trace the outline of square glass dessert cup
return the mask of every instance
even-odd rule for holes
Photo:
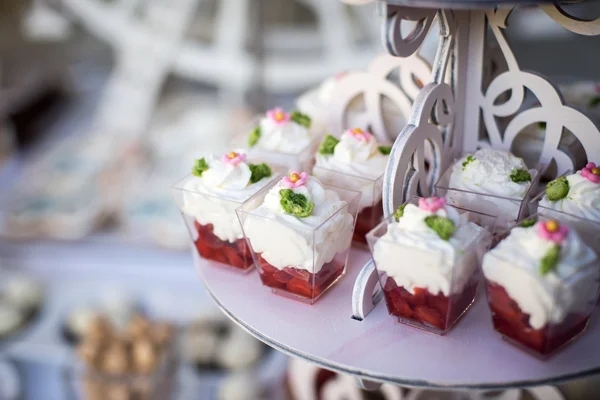
[[[375,255],[375,246],[377,242],[387,243],[390,255],[398,263],[410,263],[416,268],[424,269],[424,264],[440,264],[440,255],[434,252],[394,242],[383,237],[387,232],[389,224],[396,222],[393,216],[389,216],[367,235],[367,241],[373,257],[389,314],[397,318],[398,322],[436,334],[443,335],[449,331],[466,312],[475,300],[481,276],[480,268],[483,256],[490,246],[491,242],[491,235],[486,238],[477,237],[465,247],[460,255],[458,251],[451,269],[448,296],[441,291],[432,294],[427,287],[406,287],[400,284],[391,276],[382,270],[382,266],[377,263]],[[462,209],[457,207],[447,206],[454,208],[460,213],[467,213],[469,221],[485,227],[486,231],[493,235],[496,217],[494,216]],[[416,205],[419,200],[415,198],[407,202]]]
[[[534,328],[531,324],[531,315],[523,311],[520,307],[518,301],[509,294],[509,290],[502,285],[484,275],[484,279],[487,299],[492,316],[493,325],[496,331],[501,334],[503,339],[530,354],[544,360],[574,340],[585,331],[591,314],[595,307],[600,289],[600,273],[598,259],[587,264],[569,276],[561,278],[562,283],[552,290],[543,303],[552,305],[546,310],[546,322],[540,327]],[[485,257],[493,257],[497,261],[501,263],[505,273],[514,276],[521,276],[521,281],[538,279],[533,272],[518,267],[501,256],[490,254]],[[530,217],[542,221],[548,221],[546,217],[537,214]],[[528,286],[527,290],[534,294],[536,293]],[[588,279],[592,275],[596,279]],[[575,299],[572,294],[577,294]]]
[[[244,203],[241,202],[186,189],[186,183],[191,179],[198,179],[190,174],[172,187],[175,200],[180,210],[192,241],[199,256],[207,260],[215,261],[231,270],[246,273],[252,271],[253,265],[252,255],[246,244],[235,210]],[[276,182],[281,175],[274,172],[270,180]],[[245,201],[253,197],[249,196]]]
[[[531,183],[528,189],[522,198],[518,198],[506,197],[456,188],[450,185],[450,178],[455,164],[451,165],[434,186],[437,197],[445,197],[450,205],[485,214],[492,215],[497,217],[495,232],[500,233],[524,218],[528,216],[529,212],[528,204],[534,195],[534,191],[537,186],[540,175],[538,171],[543,170],[543,166],[538,166],[533,170]]]
[[[356,224],[352,242],[367,245],[366,237],[367,233],[373,229],[383,218],[382,192],[383,178],[383,174],[379,177],[375,179],[366,178],[321,167],[315,166],[311,174],[316,177],[323,183],[349,190],[361,192],[361,197],[359,207],[359,211],[356,220]]]
[[[262,204],[267,193],[277,183],[273,183],[263,189],[236,210],[238,217],[243,228],[246,240],[263,285],[270,287],[273,293],[309,304],[313,304],[345,274],[360,198],[359,192],[323,185],[324,189],[335,191],[346,204],[341,207],[316,227],[303,227],[287,222],[277,215],[260,215],[254,211]],[[257,239],[249,236],[249,224],[254,224],[265,237]],[[336,222],[342,218],[348,218],[345,225],[346,231],[338,231]]]
[[[248,142],[248,136],[252,129],[260,123],[261,117],[256,117],[245,132],[234,137],[229,144],[229,147],[235,149],[243,149],[247,156],[255,162],[263,162],[273,166],[279,166],[284,170],[307,171],[311,171],[314,164],[314,155],[318,147],[322,137],[314,134],[313,129],[308,130],[313,136],[311,141],[298,152],[282,152],[269,150],[256,147],[249,147]]]

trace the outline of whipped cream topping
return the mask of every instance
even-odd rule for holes
[[[592,268],[588,265],[598,259],[595,253],[585,244],[574,230],[570,229],[560,244],[560,258],[554,269],[543,276],[540,272],[540,264],[542,259],[555,244],[553,240],[548,240],[539,234],[539,225],[545,222],[540,222],[529,228],[515,227],[509,236],[483,257],[483,272],[486,279],[503,287],[511,298],[517,303],[523,313],[529,314],[529,323],[532,328],[539,329],[549,323],[554,324],[562,322],[570,312],[586,312],[595,298],[598,287],[597,280],[600,276],[600,269]]]
[[[600,184],[591,181],[582,176],[581,170],[566,177],[569,185],[569,190],[567,196],[561,200],[551,201],[546,194],[539,203],[541,207],[538,212],[543,215],[548,214],[544,208],[554,211],[570,214],[585,219],[600,223]]]
[[[183,192],[182,211],[186,214],[195,218],[197,222],[203,225],[213,224],[213,232],[220,240],[234,242],[238,239],[243,238],[243,233],[235,212],[237,207],[272,181],[275,177],[264,178],[254,184],[250,183],[251,171],[246,162],[232,163],[225,161],[223,157],[216,157],[211,155],[207,160],[209,168],[203,172],[201,177],[191,176],[187,178],[183,184]]]
[[[266,195],[262,204],[245,217],[244,230],[254,251],[259,254],[274,267],[280,269],[290,267],[307,270],[312,273],[318,273],[325,263],[332,261],[336,254],[349,248],[352,237],[354,223],[353,216],[349,214],[347,205],[334,190],[325,189],[317,178],[308,176],[305,183],[301,186],[290,189],[283,180],[274,185]],[[281,204],[280,190],[288,189],[304,196],[315,205],[311,215],[304,218],[300,218],[286,213]]]
[[[301,152],[311,144],[312,136],[307,128],[289,119],[289,113],[285,120],[279,121],[269,116],[264,117],[260,121],[260,129],[261,133],[258,141],[253,148],[257,148],[281,153],[296,154]]]
[[[414,288],[424,288],[434,295],[441,293],[445,296],[461,291],[478,268],[478,245],[487,246],[490,235],[485,229],[469,221],[467,214],[460,214],[453,208],[448,206],[427,210],[408,203],[399,222],[393,222],[388,225],[387,231],[373,246],[373,257],[378,270],[393,278],[397,285],[414,294]],[[439,237],[437,233],[424,222],[426,218],[434,215],[452,220],[456,229],[451,238],[447,241]]]
[[[521,205],[520,200],[524,199],[533,181],[519,182],[513,182],[510,175],[515,170],[524,170],[530,172],[532,181],[538,171],[528,169],[524,161],[508,152],[491,149],[480,149],[470,156],[462,157],[452,168],[449,185],[450,189],[457,189],[475,193],[469,193],[452,190],[448,191],[447,198],[450,204],[495,215],[505,222],[511,222],[517,219]],[[480,195],[492,195],[486,197]],[[498,196],[504,198],[491,197]]]
[[[316,154],[316,166],[371,179],[378,179],[384,172],[389,156],[381,154],[378,149],[379,145],[373,136],[369,134],[368,139],[359,140],[353,133],[346,131],[341,137],[339,143],[335,146],[333,154]]]
[[[333,154],[316,154],[316,167],[313,172],[316,177],[331,184],[361,192],[360,210],[374,205],[380,201],[382,196],[382,181],[372,182],[383,176],[389,156],[381,153],[378,149],[379,145],[373,136],[368,134],[367,139],[360,140],[352,132],[346,131],[341,137],[339,143],[335,146]],[[341,177],[340,174],[331,173],[332,171],[347,175]]]

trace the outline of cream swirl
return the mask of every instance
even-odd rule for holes
[[[318,273],[325,263],[332,261],[336,254],[344,251],[349,248],[352,237],[353,225],[353,217],[349,214],[347,205],[335,191],[324,188],[318,179],[309,176],[305,184],[290,190],[303,195],[315,205],[311,216],[300,218],[286,213],[281,204],[281,190],[288,189],[283,180],[274,185],[266,195],[262,204],[245,217],[244,230],[255,252],[260,254],[270,264],[276,268],[292,267],[306,270],[312,273]]]
[[[309,146],[312,140],[309,130],[305,127],[290,120],[283,124],[268,117],[260,119],[260,137],[255,147],[275,152],[294,154],[300,153]]]
[[[579,310],[583,312],[589,307],[589,303],[595,299],[600,271],[597,267],[591,267],[591,263],[597,260],[595,253],[585,244],[574,230],[570,230],[560,245],[560,257],[555,269],[544,275],[540,273],[541,260],[556,243],[543,238],[538,233],[539,223],[529,228],[516,227],[511,231],[510,235],[495,248],[484,256],[483,271],[486,279],[503,287],[511,298],[516,302],[523,313],[529,314],[529,323],[532,328],[539,329],[550,323],[561,323],[570,312]]]
[[[316,154],[316,165],[325,168],[341,172],[371,179],[377,179],[383,174],[389,157],[380,153],[378,144],[374,137],[367,133],[367,139],[359,140],[356,135],[347,130],[341,137],[339,143],[335,146],[333,154]]]
[[[456,163],[452,168],[449,185],[450,189],[459,189],[448,191],[447,197],[450,203],[465,208],[496,215],[505,223],[510,223],[518,218],[521,205],[520,200],[524,199],[533,181],[515,182],[511,179],[511,173],[516,170],[523,170],[528,171],[533,179],[538,172],[534,170],[529,170],[522,159],[515,156],[508,152],[491,149],[480,149],[471,156],[464,157]]]
[[[568,193],[566,197],[556,201],[551,201],[546,194],[539,203],[541,207],[538,213],[545,215],[547,209],[564,213],[596,222],[600,222],[600,184],[591,181],[585,178],[581,174],[581,170],[573,174],[566,177],[569,187]]]
[[[426,210],[408,203],[399,222],[389,223],[387,231],[374,245],[373,255],[378,271],[386,273],[400,286],[413,293],[415,288],[424,288],[434,295],[441,293],[445,296],[461,291],[478,267],[478,247],[487,245],[490,235],[485,229],[469,221],[467,214],[459,214],[454,208],[446,206],[434,211]],[[434,215],[452,220],[457,228],[449,241],[444,240],[426,224],[425,219]]]
[[[251,171],[247,163],[241,162],[234,165],[212,155],[207,159],[208,169],[202,173],[202,177],[190,176],[183,182],[182,211],[187,215],[194,217],[197,222],[203,225],[213,224],[213,232],[220,240],[232,242],[243,237],[243,233],[235,212],[237,207],[273,180],[274,177],[262,179],[254,184],[250,183]]]
[[[316,154],[316,165],[312,174],[326,183],[362,192],[359,211],[367,207],[371,207],[380,201],[382,196],[382,181],[377,181],[383,174],[389,157],[381,153],[377,142],[369,133],[368,140],[360,140],[353,134],[347,131],[342,136],[339,143],[335,146],[333,154]],[[339,172],[346,176],[340,176]]]
[[[244,161],[236,164],[231,164],[224,161],[211,156],[208,162],[209,166],[209,169],[203,173],[201,178],[203,183],[203,187],[223,191],[230,191],[233,193],[237,193],[238,191],[247,187],[251,176],[251,171],[249,167]]]
[[[463,158],[453,166],[450,182],[450,187],[480,193],[490,194],[492,195],[518,199],[523,198],[532,182],[513,182],[510,176],[512,171],[521,169],[528,170],[523,160],[515,156],[508,152],[490,149],[480,149],[472,155],[474,159],[463,166],[463,163],[467,162],[467,157]]]

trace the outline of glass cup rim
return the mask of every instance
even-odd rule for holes
[[[294,226],[294,230],[302,229],[308,232],[312,232],[313,233],[320,229],[331,219],[343,210],[348,209],[349,204],[356,201],[358,203],[360,200],[361,192],[349,189],[341,188],[331,185],[320,183],[327,190],[332,190],[336,192],[341,191],[348,192],[352,197],[348,200],[341,200],[345,202],[345,204],[339,208],[315,227],[300,227]],[[267,192],[275,186],[278,182],[271,182],[259,191],[252,195],[247,201],[242,204],[235,210],[237,215],[251,215],[259,218],[266,219],[289,225],[287,221],[277,220],[273,215],[257,215],[255,212],[256,208],[250,211],[244,210],[244,205],[249,204],[254,200],[262,195],[263,192]],[[357,213],[352,213],[348,210],[347,212],[355,219],[357,215],[351,215]]]
[[[522,202],[526,200],[537,184],[537,182],[541,174],[539,171],[543,171],[545,169],[543,164],[539,164],[532,168],[528,167],[528,171],[533,175],[531,182],[521,198],[517,197],[508,197],[469,190],[451,187],[448,180],[448,185],[442,184],[443,179],[450,176],[455,165],[460,161],[463,155],[452,162],[444,174],[440,176],[434,185],[435,190],[440,190],[453,191],[470,194],[501,199],[501,200],[516,201]]]
[[[195,176],[190,173],[176,182],[171,186],[171,190],[184,192],[189,194],[196,195],[215,200],[224,201],[235,204],[240,205],[244,204],[247,201],[254,196],[257,192],[252,193],[249,197],[242,201],[238,201],[230,199],[226,197],[219,196],[215,194],[210,194],[192,190],[184,188],[182,184]],[[283,172],[278,171],[268,178],[266,179],[273,180],[278,180],[283,176]],[[270,185],[269,181],[266,186]]]
[[[393,240],[384,239],[383,236],[376,236],[373,234],[370,238],[375,238],[379,241],[382,240],[386,243],[399,248],[409,249],[414,252],[428,255],[435,254],[430,251],[421,248],[400,243],[392,241]],[[467,244],[467,246],[461,249],[463,253],[459,255],[458,260],[462,259],[466,254],[476,250],[476,248],[482,244],[481,239],[475,238]],[[383,224],[379,224],[374,230],[375,230]],[[459,250],[457,247],[455,250]],[[484,230],[486,229],[482,227]],[[486,244],[486,248],[488,247]]]
[[[480,215],[492,219],[493,223],[489,226],[482,226],[478,224],[477,225],[486,230],[490,229],[490,233],[493,237],[497,229],[496,225],[499,218],[498,216],[485,213],[473,210],[468,209],[463,207],[459,207],[451,204],[446,204],[446,207],[451,207],[459,211],[463,211],[460,214],[468,213]],[[375,232],[383,226],[391,223],[392,222],[396,222],[393,214],[387,216],[380,222],[370,231],[366,235],[367,242],[369,243],[369,238],[375,238],[379,239],[382,236],[376,236]],[[408,200],[401,204],[414,204],[420,198],[424,198],[421,196],[413,196]]]
[[[497,259],[503,262],[512,270],[518,270],[523,272],[531,276],[535,279],[544,278],[534,270],[521,267],[513,264],[514,260],[510,260],[502,255],[495,254],[491,251],[487,251],[484,256],[484,261],[486,257],[492,257]],[[597,268],[598,259],[597,257],[583,265],[575,271],[558,279],[563,283],[568,283],[570,282],[583,271],[593,268]],[[483,270],[483,263],[482,268]]]
[[[314,176],[314,170],[317,169],[323,170],[329,172],[346,176],[358,179],[372,183],[382,180],[385,174],[385,172],[380,175],[376,178],[370,178],[353,174],[348,173],[316,165],[313,168],[312,176],[313,174]]]
[[[577,215],[554,209],[538,204],[538,208],[550,211],[554,213],[561,214],[573,219],[594,225],[597,225],[600,230],[600,221],[591,220],[591,219],[583,217]],[[548,219],[552,219],[552,217],[543,214],[538,211],[535,215],[535,216],[539,215],[540,216]],[[530,219],[531,217],[525,218]]]
[[[525,218],[523,218],[510,226],[509,225],[509,230],[513,228],[518,227],[525,221],[535,219],[538,223],[540,218],[546,220],[550,220],[555,218],[543,214],[539,212],[532,214]],[[541,206],[540,207],[546,210],[573,217],[577,219],[585,222],[589,222],[595,225],[599,225],[600,227],[600,222],[595,221],[584,218],[571,214]],[[570,227],[571,224],[568,222],[565,224]],[[577,229],[574,230],[577,231]]]

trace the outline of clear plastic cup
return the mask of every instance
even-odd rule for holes
[[[387,232],[389,225],[395,222],[394,216],[388,217],[366,236],[373,256],[383,290],[389,314],[397,318],[399,322],[441,335],[447,333],[468,309],[475,299],[480,278],[480,267],[483,255],[491,245],[491,236],[497,217],[454,207],[459,213],[467,213],[469,221],[488,227],[462,249],[457,249],[453,264],[450,271],[437,269],[442,262],[442,253],[393,242],[384,236]],[[442,273],[449,292],[445,294],[442,290],[431,293],[427,287],[407,286],[403,283],[416,281],[411,276],[416,269],[430,279],[439,280]],[[395,278],[386,272],[390,267],[394,269]],[[416,204],[419,198],[413,198],[407,203]],[[392,262],[384,266],[382,260],[388,260]]]
[[[289,222],[276,215],[266,215],[255,213],[256,208],[262,204],[267,193],[277,182],[266,187],[237,209],[237,213],[249,248],[263,284],[271,288],[274,293],[293,298],[310,304],[314,303],[343,276],[345,272],[361,193],[323,185],[326,190],[334,190],[345,203],[324,221],[314,227],[307,224],[303,227]]]

